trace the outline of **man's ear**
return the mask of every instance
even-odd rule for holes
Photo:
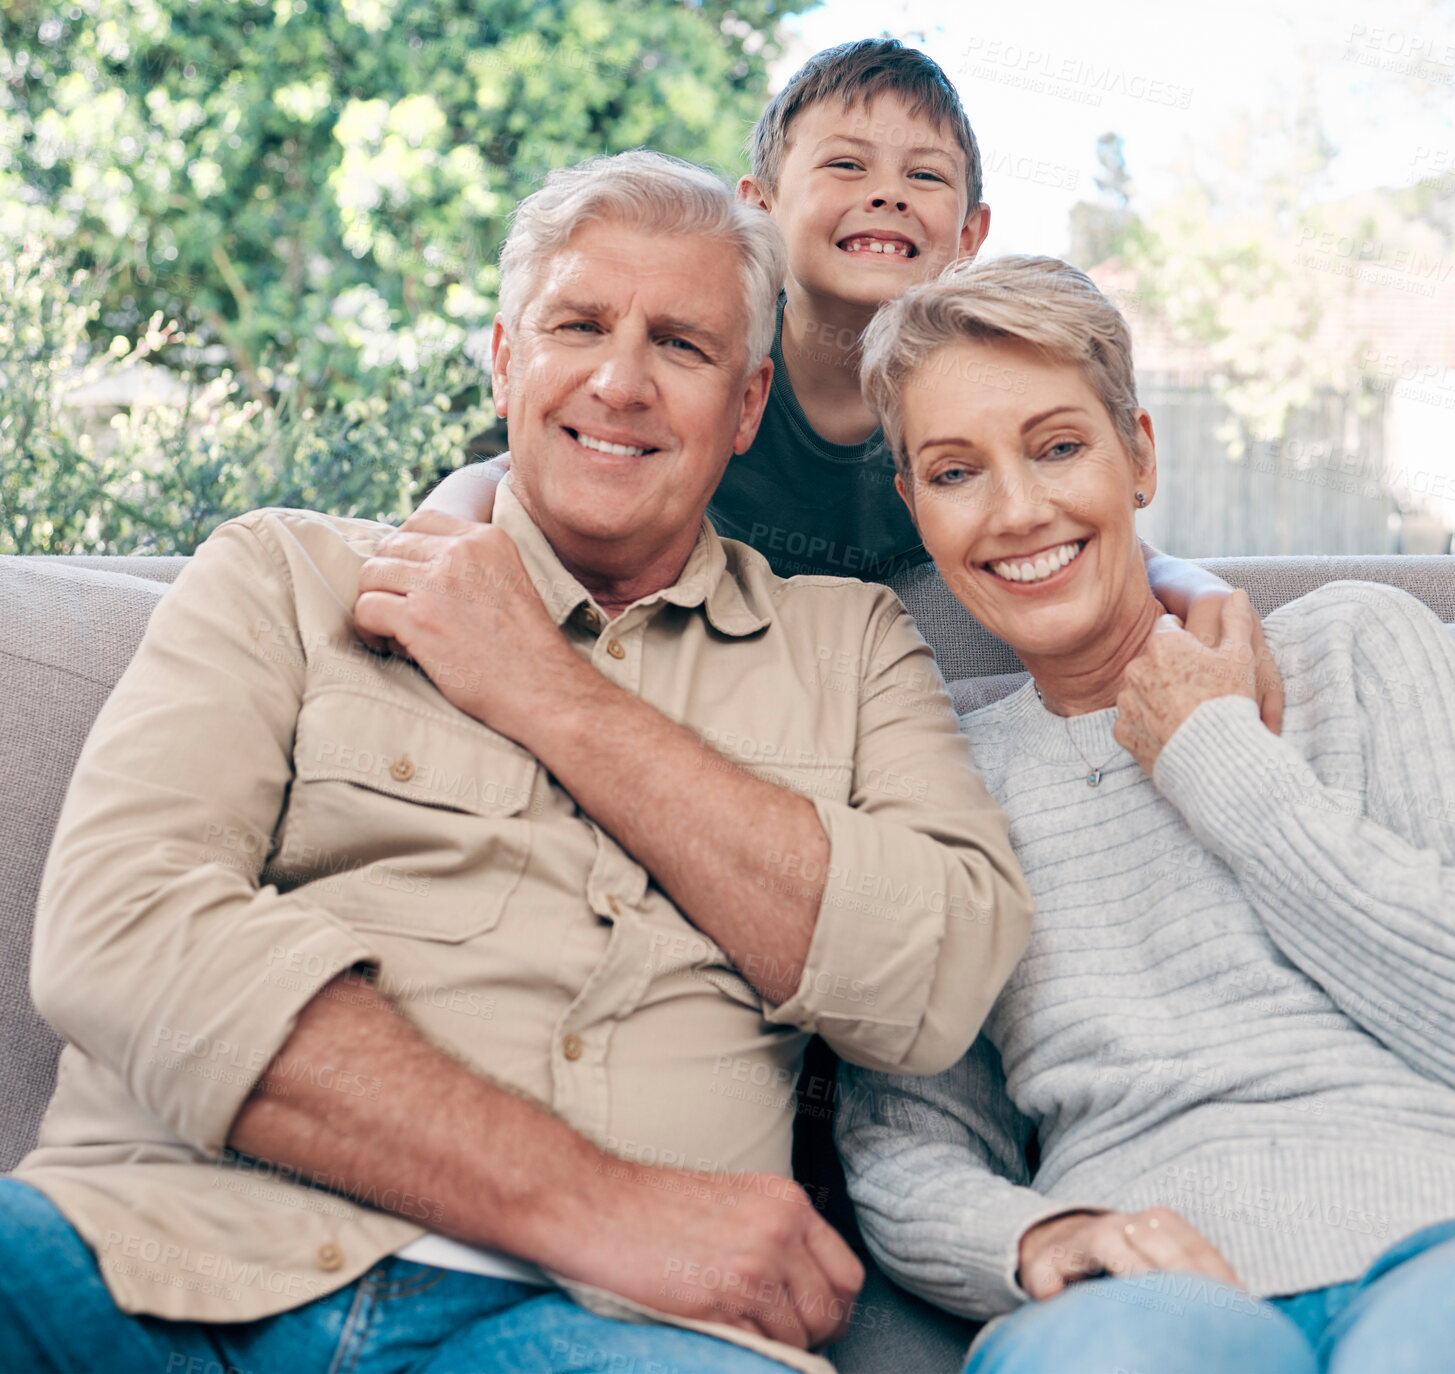
[[[973,259],[977,254],[989,232],[991,217],[991,207],[982,201],[968,216],[960,234],[959,249],[960,258]]]
[[[764,211],[771,213],[771,204],[765,189],[756,177],[749,175],[742,176],[736,186],[736,198]]]
[[[493,324],[491,344],[492,355],[491,374],[492,400],[497,416],[503,419],[507,418],[509,369],[511,358],[511,345],[501,317],[497,315]]]
[[[741,417],[734,439],[732,452],[736,455],[747,451],[756,435],[766,404],[770,389],[774,366],[771,357],[765,357],[756,369],[745,379]]]

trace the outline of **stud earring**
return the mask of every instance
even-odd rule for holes
[[[1136,504],[1140,508],[1144,508],[1147,504],[1147,498],[1143,492],[1139,491],[1135,493]]]

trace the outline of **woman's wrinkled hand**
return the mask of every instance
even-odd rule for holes
[[[1150,776],[1164,745],[1200,704],[1221,696],[1238,695],[1257,701],[1256,658],[1253,640],[1257,622],[1245,592],[1237,590],[1222,603],[1219,641],[1212,647],[1179,626],[1174,617],[1164,617],[1137,658],[1128,665],[1117,703],[1119,714],[1114,735]]]
[[[1023,1289],[1036,1301],[1054,1297],[1071,1284],[1088,1278],[1125,1275],[1156,1270],[1195,1272],[1241,1288],[1243,1284],[1222,1254],[1180,1214],[1168,1208],[1154,1208],[1138,1212],[1068,1213],[1040,1222],[1025,1233],[1019,1246],[1019,1281]]]

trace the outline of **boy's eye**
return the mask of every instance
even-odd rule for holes
[[[926,169],[921,169],[911,173],[912,178],[924,179],[945,184],[947,184],[947,178],[937,172]]]
[[[846,157],[833,160],[826,165],[832,168],[854,170],[862,170],[863,165],[859,160],[851,158]]]

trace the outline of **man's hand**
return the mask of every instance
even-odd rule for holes
[[[411,518],[414,529],[389,534],[361,567],[354,625],[369,648],[398,653],[415,661],[456,706],[503,733],[516,738],[525,718],[545,701],[551,686],[583,665],[547,613],[509,536],[493,526],[464,521],[437,511],[417,511]]]
[[[1117,703],[1119,714],[1114,736],[1151,776],[1161,749],[1192,712],[1205,701],[1224,695],[1240,695],[1256,700],[1253,631],[1257,622],[1244,591],[1233,592],[1222,604],[1220,638],[1216,648],[1210,648],[1166,616],[1148,640],[1141,654],[1128,665]]]
[[[1032,1299],[1043,1300],[1060,1294],[1068,1285],[1087,1278],[1163,1270],[1200,1273],[1238,1287],[1243,1284],[1221,1253],[1178,1213],[1163,1207],[1140,1212],[1072,1213],[1054,1217],[1029,1229],[1021,1239],[1019,1250],[1019,1282]]]
[[[839,1339],[846,1331],[854,1301],[864,1281],[864,1268],[841,1237],[817,1213],[800,1187],[786,1178],[770,1174],[716,1175],[649,1168],[622,1161],[607,1165],[607,1200],[572,1221],[574,1263],[561,1272],[668,1314],[730,1325],[800,1348],[811,1348]],[[598,1231],[589,1224],[599,1217],[606,1224]]]

